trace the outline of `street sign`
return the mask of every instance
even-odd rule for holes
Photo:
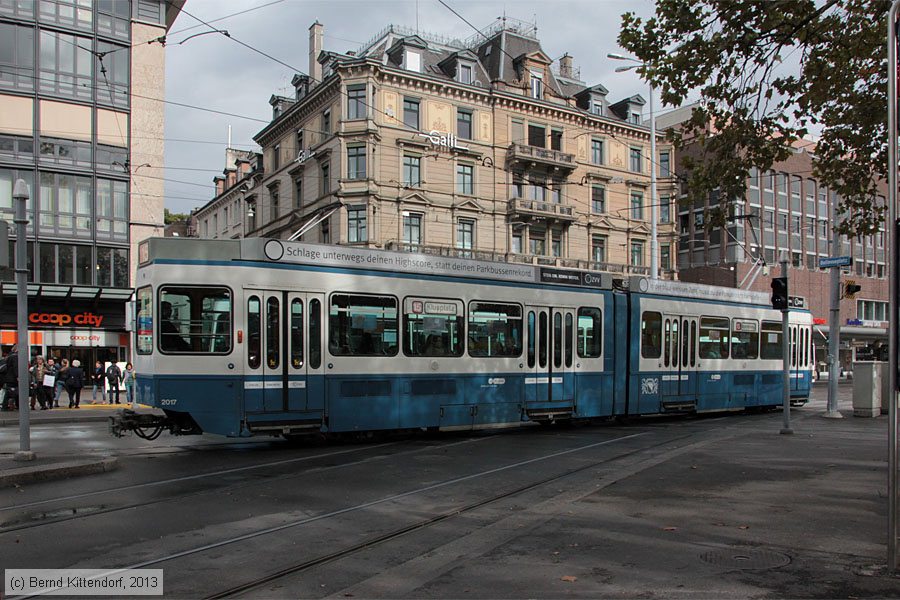
[[[818,262],[819,268],[842,267],[852,265],[852,257],[848,256],[840,256],[834,257],[820,258]]]

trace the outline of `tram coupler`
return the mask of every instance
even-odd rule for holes
[[[168,430],[171,435],[196,435],[203,432],[192,419],[186,415],[180,419],[176,416],[139,413],[130,409],[122,409],[116,414],[110,417],[109,428],[110,433],[116,437],[122,437],[128,432],[132,432],[144,439],[156,439],[163,430]]]

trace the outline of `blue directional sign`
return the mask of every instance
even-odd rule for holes
[[[852,256],[839,256],[835,257],[820,258],[818,262],[819,268],[842,267],[852,265]]]

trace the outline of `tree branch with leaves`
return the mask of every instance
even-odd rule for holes
[[[646,65],[638,72],[658,90],[664,105],[679,106],[700,96],[689,120],[668,134],[678,147],[692,146],[694,150],[686,159],[688,202],[706,199],[716,188],[722,198],[744,197],[749,169],[766,170],[791,156],[795,142],[813,132],[819,136],[813,158],[814,176],[842,198],[843,221],[838,225],[841,232],[852,236],[876,233],[883,222],[886,208],[879,196],[887,174],[887,57],[885,23],[890,4],[887,0],[776,0],[657,0],[655,15],[645,21],[632,13],[624,14],[618,43]]]

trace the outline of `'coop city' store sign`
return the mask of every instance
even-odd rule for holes
[[[33,312],[29,314],[28,319],[31,324],[48,326],[65,327],[73,325],[83,327],[100,327],[105,317],[91,312],[85,312],[72,315],[73,314],[50,312]]]

